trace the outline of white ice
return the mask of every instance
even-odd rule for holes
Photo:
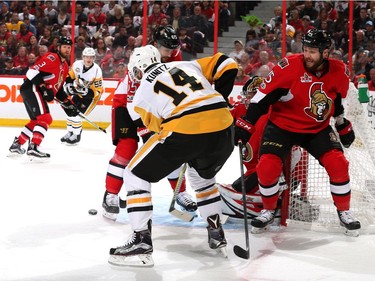
[[[50,129],[41,147],[42,151],[51,153],[51,159],[46,163],[31,162],[24,156],[16,159],[7,157],[9,148],[15,136],[19,134],[21,128],[8,128],[2,127],[0,145],[1,188],[0,205],[0,281],[39,281],[101,281],[123,280],[169,281],[184,280],[199,281],[236,280],[240,281],[277,280],[326,280],[375,281],[375,235],[362,235],[358,238],[348,237],[341,233],[324,233],[295,229],[289,227],[256,236],[250,234],[250,260],[242,260],[233,253],[233,245],[245,246],[243,226],[237,222],[230,222],[225,225],[229,257],[225,259],[209,248],[207,242],[207,235],[204,222],[198,217],[191,223],[181,222],[169,215],[168,210],[172,192],[167,181],[163,180],[153,186],[154,216],[153,235],[155,267],[150,268],[114,267],[107,263],[110,248],[124,244],[130,233],[126,212],[122,212],[117,222],[108,221],[101,216],[101,205],[108,162],[113,153],[110,135],[96,130],[84,130],[80,145],[67,147],[59,142],[65,131],[60,129]],[[217,178],[218,182],[230,183],[240,175],[236,149]],[[88,215],[88,209],[98,209],[98,216]]]

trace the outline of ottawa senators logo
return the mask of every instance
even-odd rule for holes
[[[317,82],[312,84],[309,91],[310,101],[310,107],[306,107],[304,110],[307,115],[317,120],[318,121],[325,121],[331,110],[332,106],[332,101],[326,94],[323,90],[322,87],[323,83],[319,82]]]

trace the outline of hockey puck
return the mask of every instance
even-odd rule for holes
[[[96,215],[97,214],[97,210],[95,209],[91,209],[87,212],[91,215]]]

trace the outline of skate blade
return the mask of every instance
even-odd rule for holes
[[[250,231],[252,234],[260,234],[265,232],[269,229],[268,228],[267,226],[262,228],[255,227],[253,226]]]
[[[25,154],[21,154],[14,152],[9,152],[7,156],[8,158],[17,159],[21,158],[23,155],[25,155]]]
[[[36,163],[44,163],[49,162],[50,158],[51,157],[43,157],[43,158],[30,155],[26,155],[28,156],[28,160],[31,162]]]
[[[145,267],[152,267],[154,264],[154,262],[151,254],[140,254],[142,255],[122,256],[114,255],[110,255],[109,260],[108,258],[108,263],[117,266],[124,266]]]
[[[116,213],[112,213],[106,212],[104,209],[102,213],[102,214],[104,218],[111,220],[116,221],[117,217],[118,214]]]
[[[355,237],[359,237],[359,231],[357,230],[352,230],[344,229],[344,233],[346,236]]]
[[[215,249],[218,254],[225,258],[228,258],[228,253],[226,247],[226,246],[223,247]]]

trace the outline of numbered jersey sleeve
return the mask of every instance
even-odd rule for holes
[[[220,77],[218,71],[205,72],[197,61],[187,61],[183,62],[174,62],[163,64],[156,64],[147,72],[143,76],[140,86],[136,92],[133,103],[134,107],[134,112],[138,114],[147,128],[152,131],[157,132],[163,130],[189,134],[207,133],[225,129],[231,125],[233,120],[224,97],[212,88],[211,81]],[[211,82],[206,78],[206,74],[210,78]],[[136,120],[136,116],[132,115],[133,120]],[[210,70],[214,70],[213,65]]]

